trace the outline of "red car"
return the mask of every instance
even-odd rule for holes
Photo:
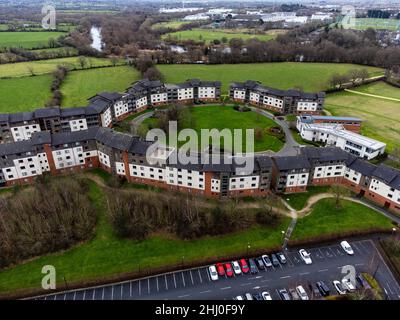
[[[239,259],[239,263],[243,274],[244,273],[245,274],[249,272],[249,268],[247,263],[245,259],[241,259],[240,261]]]
[[[223,276],[225,275],[225,271],[224,267],[222,263],[217,263],[216,266],[217,272],[219,276]]]
[[[224,267],[225,266],[226,275],[229,277],[233,277],[233,271],[232,267],[230,263],[225,263]]]

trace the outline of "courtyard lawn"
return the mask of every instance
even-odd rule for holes
[[[306,91],[313,92],[325,90],[329,87],[328,81],[333,74],[338,73],[343,74],[352,69],[367,69],[371,76],[383,75],[383,70],[379,68],[347,64],[317,63],[307,63],[283,62],[281,63],[263,63],[241,64],[203,65],[180,65],[157,65],[158,69],[165,75],[166,82],[179,83],[191,78],[198,78],[204,80],[217,80],[222,81],[222,93],[227,95],[231,81],[232,82],[251,80],[256,80],[267,86],[281,89],[300,88]]]
[[[71,106],[83,106],[87,105],[87,99],[100,92],[105,91],[113,91],[122,92],[134,82],[140,79],[140,75],[138,71],[132,67],[126,66],[120,66],[116,67],[100,68],[95,69],[81,70],[70,72],[67,76],[61,87],[61,91],[63,96],[62,101],[62,106],[70,107]]]
[[[222,236],[205,237],[197,240],[187,241],[172,238],[166,235],[155,235],[141,242],[121,239],[115,235],[109,222],[106,211],[106,197],[97,185],[92,182],[90,194],[97,207],[99,216],[98,223],[94,237],[89,241],[64,252],[48,255],[8,269],[0,272],[0,293],[15,292],[20,289],[39,289],[43,275],[41,271],[44,265],[52,265],[56,268],[57,282],[63,285],[64,279],[70,284],[95,279],[99,280],[124,273],[133,272],[140,270],[149,270],[150,265],[153,268],[165,266],[180,265],[184,256],[185,262],[200,261],[207,259],[213,259],[217,260],[230,255],[246,254],[248,244],[252,245],[250,250],[258,250],[281,246],[283,239],[281,230],[286,230],[289,223],[289,218],[282,218],[282,223],[274,229],[256,226],[245,231]]]
[[[338,210],[335,206],[335,199],[322,199],[315,204],[311,213],[303,218],[298,219],[296,226],[291,236],[291,240],[299,240],[323,235],[338,234],[345,232],[368,230],[376,228],[391,229],[393,226],[390,220],[381,214],[367,207],[360,204],[345,200],[342,201],[342,208]]]
[[[179,31],[166,34],[162,36],[162,39],[167,40],[175,40],[182,41],[189,40],[211,42],[214,40],[220,40],[225,37],[228,41],[233,38],[239,38],[245,40],[253,38],[257,38],[261,41],[267,41],[275,38],[276,34],[274,33],[270,34],[266,33],[260,34],[256,34],[250,30],[245,29],[241,30],[229,29],[228,30],[222,29],[206,29],[194,28],[194,29]]]
[[[36,48],[41,47],[47,47],[49,39],[55,39],[55,40],[61,36],[64,36],[68,33],[62,32],[50,32],[46,31],[40,32],[31,32],[0,32],[0,48],[20,47],[28,49]]]
[[[312,187],[307,187],[307,192],[290,194],[286,194],[281,197],[290,204],[294,209],[299,210],[303,209],[307,202],[309,198],[313,196],[318,194],[327,192],[328,191],[330,187],[328,186],[310,186]]]
[[[334,115],[339,116],[351,116],[358,117],[363,120],[361,133],[366,136],[383,142],[387,144],[387,151],[392,151],[394,147],[399,146],[400,136],[400,102],[387,100],[345,92],[329,94],[326,99],[325,108]],[[372,90],[370,86],[365,89],[361,88],[357,90]],[[391,93],[395,98],[397,93]],[[386,91],[389,88],[385,87]],[[392,88],[395,89],[400,91],[400,89]]]
[[[52,80],[52,75],[39,75],[41,76],[29,77],[25,77],[5,79],[0,79],[0,113],[12,113],[26,111],[30,111],[40,107],[44,107],[45,103],[51,96],[50,88]]]
[[[67,58],[63,58],[43,60],[38,61],[26,62],[13,63],[0,65],[0,78],[30,76],[32,70],[35,75],[50,73],[54,71],[58,65],[64,65],[68,66],[72,68],[80,69],[78,57],[69,57]],[[88,64],[85,68],[105,66],[111,66],[112,64],[111,60],[104,58],[92,58],[86,57]]]
[[[232,106],[201,106],[190,108],[191,113],[194,125],[193,129],[195,129],[199,138],[201,135],[201,129],[212,129],[214,128],[220,130],[227,129],[231,130],[238,129],[242,129],[243,140],[245,140],[245,129],[252,129],[259,128],[263,129],[263,137],[259,140],[255,139],[254,144],[255,152],[269,150],[278,151],[283,147],[284,143],[276,137],[268,133],[268,129],[278,125],[272,120],[253,112],[241,112],[234,110]],[[149,118],[143,121],[143,125],[156,126],[156,118]],[[243,141],[242,147],[244,151],[246,147],[245,141]],[[222,148],[223,141],[221,141],[221,146]],[[182,142],[181,145],[185,143]]]
[[[311,213],[303,218],[299,218],[292,234],[291,240],[296,240],[330,234],[337,234],[345,232],[368,230],[376,228],[391,229],[393,226],[390,220],[381,214],[361,204],[345,200],[342,200],[342,208],[337,210],[334,199],[322,199],[315,204]]]

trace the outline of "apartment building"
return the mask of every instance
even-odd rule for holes
[[[300,135],[304,140],[325,143],[323,144],[336,146],[345,151],[364,159],[370,160],[380,155],[384,154],[386,148],[386,144],[371,138],[366,137],[352,131],[346,130],[342,125],[338,124],[323,123],[311,124],[300,122],[298,127]]]
[[[239,82],[232,83],[230,86],[230,98],[235,101],[242,103],[247,103],[267,109],[282,114],[313,114],[318,115],[322,113],[325,96],[325,92],[313,93],[306,93],[299,90],[279,90],[260,85],[260,82],[249,80],[243,83]]]
[[[303,124],[338,124],[342,125],[344,129],[357,133],[360,133],[361,130],[362,120],[358,118],[354,117],[342,117],[332,116],[310,115],[302,115],[297,117],[296,124],[298,131],[300,131]]]

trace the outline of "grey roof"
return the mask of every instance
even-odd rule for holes
[[[256,161],[257,161],[259,166],[261,170],[272,167],[272,161],[270,157],[264,156],[259,156],[261,157],[256,157]]]
[[[110,147],[123,151],[128,151],[131,145],[134,138],[130,135],[114,131],[109,128],[99,127],[96,136],[96,140],[101,143]]]
[[[136,82],[128,89],[129,93],[131,93],[137,91],[144,91],[153,89],[160,88],[164,86],[162,82],[158,80],[152,80],[154,81],[147,79],[143,79]]]
[[[153,145],[153,142],[147,141],[142,140],[137,137],[134,137],[133,141],[129,149],[129,152],[132,153],[140,155],[145,155],[147,150],[152,143]]]
[[[381,180],[388,184],[390,184],[400,173],[399,171],[381,164],[382,165],[377,166],[375,170],[373,171],[372,176]]]
[[[54,133],[51,138],[52,138],[52,145],[59,145],[77,142],[87,141],[90,140],[94,140],[96,137],[97,131],[100,129],[97,127],[92,127],[87,130],[85,130],[70,132]]]
[[[27,121],[30,121],[34,119],[34,113],[32,112],[21,112],[19,113],[9,114],[9,122],[11,123],[15,123]]]
[[[310,115],[303,115],[305,116],[301,116],[301,118],[302,122],[309,123],[313,123],[315,119],[316,120],[339,121],[346,121],[359,122],[363,121],[359,118],[353,117],[332,116],[328,116]]]
[[[94,101],[86,108],[89,108],[89,111],[85,113],[88,114],[97,113],[97,114],[101,113],[106,110],[109,106],[109,102],[99,99]]]
[[[41,132],[36,132],[32,134],[30,141],[31,141],[32,145],[36,145],[51,144],[52,138],[52,136],[50,132],[48,131],[39,131]]]
[[[0,122],[8,122],[9,120],[9,116],[11,115],[7,114],[0,114]]]
[[[103,99],[108,100],[113,102],[118,100],[122,98],[123,96],[123,95],[117,92],[101,92],[90,98],[89,99],[90,101],[99,99]]]
[[[303,169],[307,169],[311,168],[311,166],[308,160],[303,154],[299,156],[275,157],[272,157],[276,165],[279,170],[284,170]]]
[[[36,118],[48,118],[59,117],[61,112],[59,107],[50,107],[48,108],[36,109],[34,112],[35,119]]]
[[[376,169],[376,166],[366,161],[356,157],[352,163],[348,164],[347,166],[351,169],[362,174],[364,176],[371,176],[372,172]]]
[[[304,155],[311,161],[327,162],[328,161],[346,161],[350,154],[337,147],[326,147],[322,148],[307,146],[308,147],[304,147],[300,148],[300,152]]]
[[[25,153],[23,152],[33,151],[34,148],[31,141],[29,140],[25,140],[21,141],[1,144],[0,145],[0,156],[7,155],[11,155],[19,153]]]
[[[84,107],[75,107],[73,108],[62,108],[61,111],[61,117],[82,116],[84,116],[86,113],[86,108]]]
[[[202,161],[200,156],[189,156],[187,157],[188,163],[183,163],[180,161],[181,159],[178,155],[177,157],[177,153],[175,150],[174,153],[170,155],[167,162],[168,166],[180,169],[184,169],[198,171],[202,171],[203,169]]]
[[[396,188],[394,189],[400,190],[400,172],[399,175],[392,181],[390,185],[392,186],[390,187]]]

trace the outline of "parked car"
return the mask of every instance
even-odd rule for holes
[[[290,296],[286,289],[282,289],[278,290],[279,295],[282,301],[283,300],[291,300]]]
[[[316,286],[320,292],[322,296],[327,297],[325,296],[329,296],[330,292],[329,288],[326,285],[323,281],[318,281],[316,284]]]
[[[360,273],[356,276],[356,279],[363,288],[367,289],[371,289],[371,288],[370,284],[366,281],[365,277]]]
[[[315,299],[320,299],[322,297],[320,292],[318,288],[317,287],[312,285],[313,284],[309,284],[309,288],[311,292],[312,298]]]
[[[279,261],[276,255],[274,254],[272,254],[271,257],[272,262],[273,266],[277,267],[278,265],[279,267]]]
[[[340,244],[343,250],[349,255],[354,255],[354,252],[352,248],[348,242],[346,241],[342,241]]]
[[[224,265],[227,277],[233,277],[233,271],[232,267],[230,263],[225,263]]]
[[[254,260],[255,259],[249,259],[250,272],[251,274],[255,274],[258,273],[258,269]]]
[[[272,263],[269,257],[267,256],[269,255],[263,255],[262,258],[266,267],[272,267]]]
[[[307,293],[303,287],[303,286],[300,285],[296,287],[296,290],[301,300],[309,300],[309,297]]]
[[[263,293],[262,291],[262,296],[264,300],[272,300],[272,298],[269,292],[265,291]]]
[[[302,260],[308,265],[308,264],[312,264],[312,261],[310,255],[305,249],[301,249],[300,251],[299,249],[299,253]]]
[[[337,292],[341,295],[342,295],[346,294],[346,290],[342,287],[341,282],[337,280],[335,280],[334,279],[333,284]]]
[[[233,299],[236,300],[244,300],[242,296],[240,295],[238,296],[237,296]]]
[[[232,261],[232,264],[231,262],[233,269],[233,270],[236,275],[240,275],[242,273],[239,263],[236,261]]]
[[[241,259],[240,261],[239,259],[239,263],[241,268],[242,273],[246,274],[250,271],[249,268],[249,267],[245,259]]]
[[[300,298],[296,290],[292,288],[289,288],[289,292],[291,296],[292,300],[300,300]]]
[[[253,300],[253,298],[251,294],[250,293],[246,293],[245,296],[246,300]]]
[[[343,288],[350,292],[352,292],[356,290],[355,284],[352,283],[350,279],[342,279],[342,284]]]
[[[262,258],[260,257],[261,258],[257,258],[255,259],[258,269],[260,270],[264,270],[265,268],[265,266]]]
[[[215,281],[218,280],[219,277],[218,276],[217,270],[215,266],[213,265],[211,266],[209,266],[209,272],[211,280]]]
[[[218,275],[222,277],[223,276],[225,276],[225,270],[222,263],[217,263],[216,266],[217,271]]]
[[[260,293],[257,293],[253,294],[254,301],[255,300],[264,300],[261,294]]]
[[[283,264],[285,264],[287,262],[286,258],[282,252],[279,252],[276,254],[278,258],[280,263]]]

